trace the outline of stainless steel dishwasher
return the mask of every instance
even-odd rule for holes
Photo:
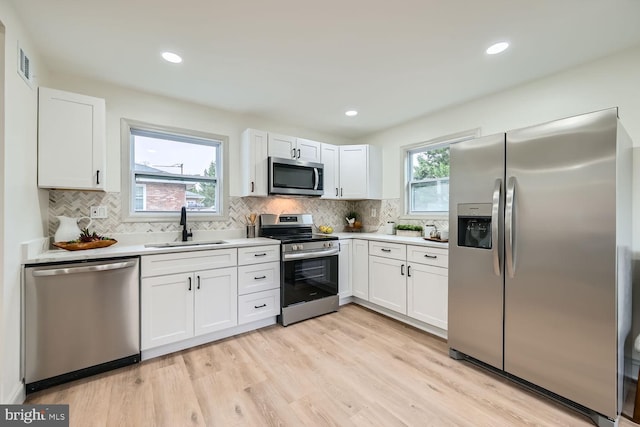
[[[139,302],[139,258],[120,258],[86,262],[28,265],[24,271],[24,367],[26,391],[30,393],[47,387],[140,361]]]

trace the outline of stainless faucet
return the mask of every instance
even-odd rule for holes
[[[191,230],[187,231],[187,225],[186,208],[184,205],[181,209],[180,225],[184,226],[183,227],[182,234],[182,241],[187,242],[188,238],[193,236],[193,234]]]

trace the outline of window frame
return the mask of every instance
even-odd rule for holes
[[[210,140],[219,142],[219,148],[218,160],[220,164],[216,163],[216,185],[218,210],[214,212],[208,211],[204,212],[188,211],[190,221],[228,221],[229,180],[227,171],[229,138],[227,136],[173,127],[154,124],[122,118],[121,123],[121,151],[122,155],[121,170],[122,220],[126,222],[165,222],[178,220],[180,215],[180,211],[162,212],[141,212],[135,211],[135,173],[133,168],[134,152],[134,145],[131,130],[135,129],[143,132],[169,134],[179,138],[184,137],[186,143],[189,138]]]
[[[401,170],[403,171],[401,184],[400,201],[401,212],[398,219],[412,219],[416,220],[431,219],[449,219],[449,210],[445,211],[438,211],[414,213],[410,211],[411,203],[411,183],[410,179],[412,171],[412,166],[409,161],[412,154],[421,151],[446,147],[465,140],[476,138],[480,136],[480,128],[476,128],[444,136],[421,142],[403,146],[401,148]]]

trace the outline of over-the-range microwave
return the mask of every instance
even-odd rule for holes
[[[306,196],[314,196],[318,197],[323,195],[323,164],[275,157],[269,157],[268,160],[269,171],[268,175],[269,193],[273,195]]]

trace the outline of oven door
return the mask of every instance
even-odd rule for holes
[[[282,261],[282,307],[286,307],[297,304],[311,301],[338,294],[338,255],[327,256]]]

